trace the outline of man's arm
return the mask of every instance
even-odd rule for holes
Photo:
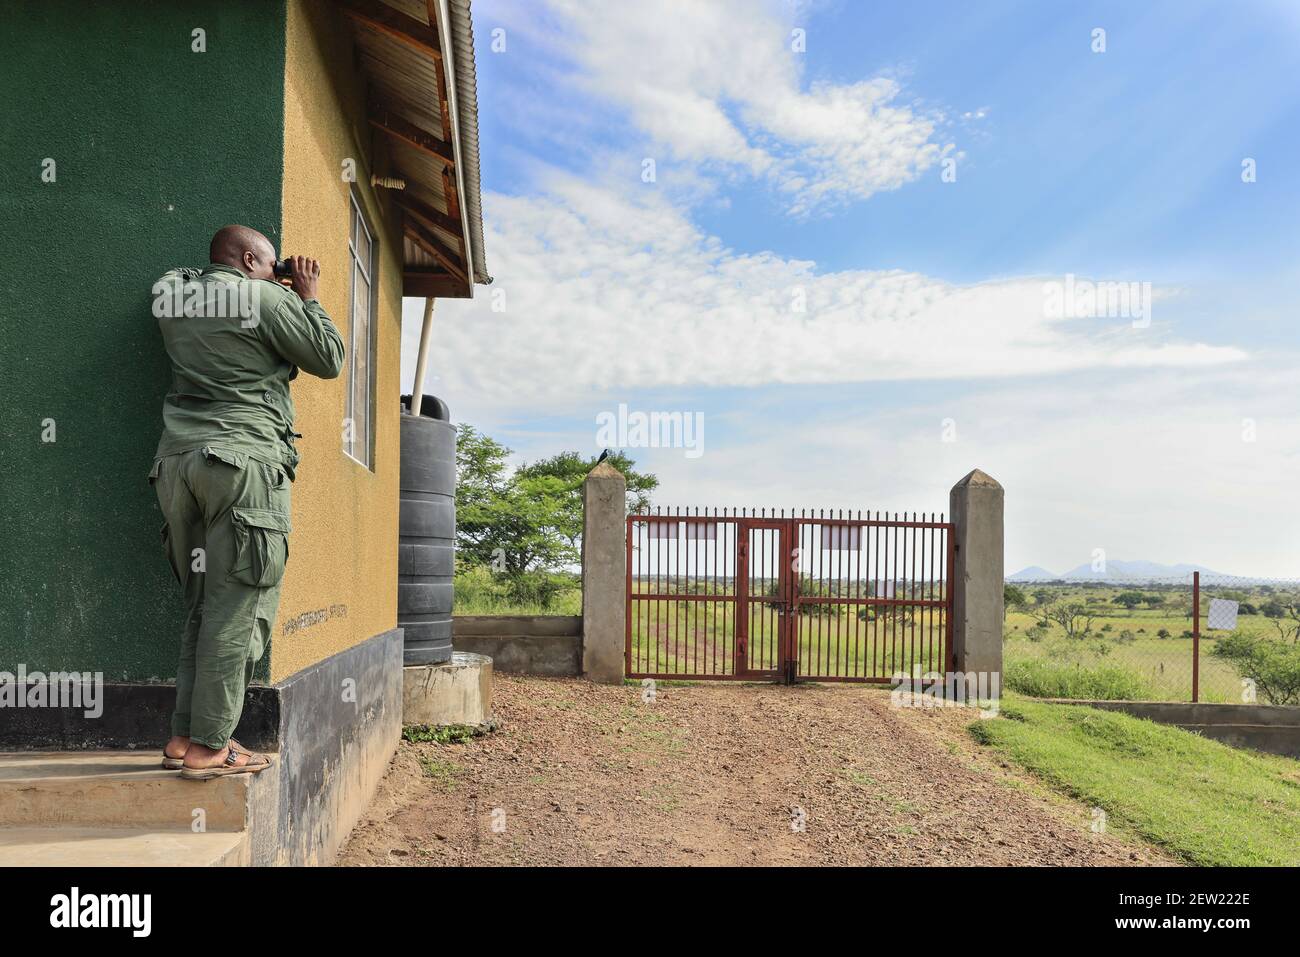
[[[272,321],[260,324],[266,331],[267,341],[286,360],[310,374],[326,379],[336,378],[342,370],[345,351],[343,341],[332,321],[320,303],[314,299],[303,300],[290,292],[276,309]]]
[[[315,260],[296,255],[291,261],[293,272],[293,292],[284,296],[267,331],[268,340],[284,359],[313,375],[327,379],[337,377],[341,371],[345,352],[342,339],[327,313],[316,298],[319,264]]]

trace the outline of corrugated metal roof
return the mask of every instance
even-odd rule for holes
[[[407,181],[396,202],[413,202],[420,214],[403,213],[412,236],[404,237],[403,246],[408,288],[426,290],[431,280],[440,291],[436,295],[471,296],[473,283],[492,282],[486,271],[481,210],[476,80],[470,0],[340,0],[339,5],[352,21],[359,65],[368,79],[370,122],[389,133],[388,146],[394,174]],[[445,117],[442,102],[444,92],[447,100]]]

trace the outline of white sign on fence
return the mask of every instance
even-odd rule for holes
[[[659,521],[651,521],[646,524],[648,538],[653,540],[660,539],[676,540],[679,536],[679,523],[674,521],[663,522]]]
[[[1217,630],[1234,630],[1237,626],[1237,620],[1239,605],[1237,601],[1213,598],[1209,602],[1209,611],[1207,625],[1208,629]]]
[[[714,522],[685,522],[686,540],[716,541],[718,524]]]
[[[821,530],[821,549],[826,550],[860,550],[861,546],[860,539],[861,526],[822,525]]]

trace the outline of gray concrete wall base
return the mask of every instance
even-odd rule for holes
[[[274,767],[254,777],[249,786],[249,837],[251,862],[256,865],[329,865],[374,794],[400,742],[403,698],[403,631],[396,627],[313,665],[274,687],[280,698],[279,749]]]
[[[624,476],[606,461],[596,466],[585,479],[583,488],[584,528],[582,546],[583,673],[593,681],[605,683],[621,683],[624,677],[626,612],[626,484]]]

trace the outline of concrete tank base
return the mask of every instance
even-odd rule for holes
[[[484,655],[454,652],[449,662],[426,665],[409,665],[404,667],[403,725],[463,725],[482,727],[493,722],[491,706],[492,659]]]

